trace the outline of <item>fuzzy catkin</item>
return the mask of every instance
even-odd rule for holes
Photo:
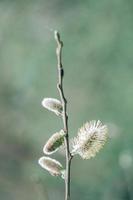
[[[49,157],[44,157],[46,156],[42,157],[41,157],[38,162],[40,166],[48,171],[51,175],[56,176],[62,175],[63,166],[62,166],[60,162],[56,160]]]
[[[42,106],[51,111],[55,113],[55,114],[59,116],[60,115],[62,115],[62,110],[63,110],[61,102],[59,100],[52,98],[44,98],[42,102]]]
[[[48,155],[52,154],[57,151],[62,144],[63,144],[64,140],[65,133],[62,129],[60,132],[57,132],[52,135],[49,139],[44,146],[43,151],[46,155]]]
[[[74,138],[72,144],[72,153],[73,155],[78,154],[84,159],[90,159],[90,158],[95,156],[98,151],[103,147],[107,139],[108,135],[108,131],[107,126],[102,124],[100,121],[101,120],[95,121],[94,120],[89,122],[88,122],[85,124],[79,129],[77,137]]]

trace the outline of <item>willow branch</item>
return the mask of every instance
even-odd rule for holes
[[[72,157],[69,148],[69,142],[68,125],[67,107],[67,101],[64,94],[63,86],[63,82],[64,72],[62,62],[62,51],[63,43],[60,39],[60,36],[58,32],[56,30],[55,33],[55,39],[57,43],[56,53],[57,57],[58,71],[58,82],[57,86],[60,96],[63,109],[62,116],[64,128],[64,132],[66,133],[65,138],[66,156],[66,167],[65,184],[65,200],[70,200],[70,169],[71,161]]]

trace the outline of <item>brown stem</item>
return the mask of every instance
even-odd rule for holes
[[[70,171],[71,161],[72,157],[69,148],[69,142],[68,125],[67,107],[67,101],[64,95],[63,86],[63,82],[64,72],[62,62],[62,51],[63,43],[60,39],[60,36],[58,32],[56,30],[55,32],[55,39],[57,43],[57,47],[56,51],[58,66],[58,78],[59,78],[58,82],[57,87],[59,91],[60,96],[63,108],[62,116],[64,127],[64,132],[66,133],[65,138],[66,156],[66,168],[65,185],[65,200],[70,200]]]

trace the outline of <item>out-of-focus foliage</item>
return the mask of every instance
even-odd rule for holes
[[[63,60],[65,71],[65,79],[64,81],[65,93],[68,100],[69,130],[71,137],[77,133],[77,129],[86,121],[94,119],[98,119],[108,124],[110,131],[110,139],[107,144],[103,149],[94,159],[85,161],[81,160],[78,156],[73,160],[72,171],[72,200],[129,200],[133,199],[133,164],[132,160],[133,150],[133,62],[133,2],[130,0],[102,0],[98,1],[94,0],[75,1],[65,0],[37,0],[26,1],[14,0],[1,0],[0,3],[0,136],[0,200],[62,200],[64,197],[64,185],[63,180],[51,176],[37,164],[39,157],[43,156],[42,148],[46,140],[55,132],[62,128],[62,122],[58,117],[44,109],[41,105],[41,101],[45,97],[59,98],[56,87],[57,79],[56,57],[55,52],[56,44],[54,39],[53,30],[59,30],[64,41],[63,56]],[[58,154],[53,157],[64,163],[64,157]]]

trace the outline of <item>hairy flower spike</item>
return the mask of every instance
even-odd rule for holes
[[[95,120],[88,122],[84,125],[84,126],[80,128],[78,132],[78,136],[77,137],[73,139],[72,146],[73,148],[72,153],[73,155],[78,154],[84,159],[90,159],[90,158],[95,156],[98,151],[102,148],[106,141],[108,136],[108,131],[107,126],[102,124],[99,120],[97,121],[93,121]]]
[[[42,102],[42,106],[51,111],[55,113],[55,114],[59,116],[60,115],[62,115],[62,110],[63,110],[61,102],[59,100],[52,98],[44,98]]]
[[[63,144],[64,140],[65,133],[62,129],[61,131],[56,133],[51,136],[44,146],[43,151],[44,153],[48,155],[52,154],[57,151],[62,144]]]
[[[45,169],[53,176],[57,176],[61,175],[62,177],[62,172],[64,173],[63,167],[60,162],[59,162],[56,160],[49,157],[41,157],[38,162],[41,167]]]

